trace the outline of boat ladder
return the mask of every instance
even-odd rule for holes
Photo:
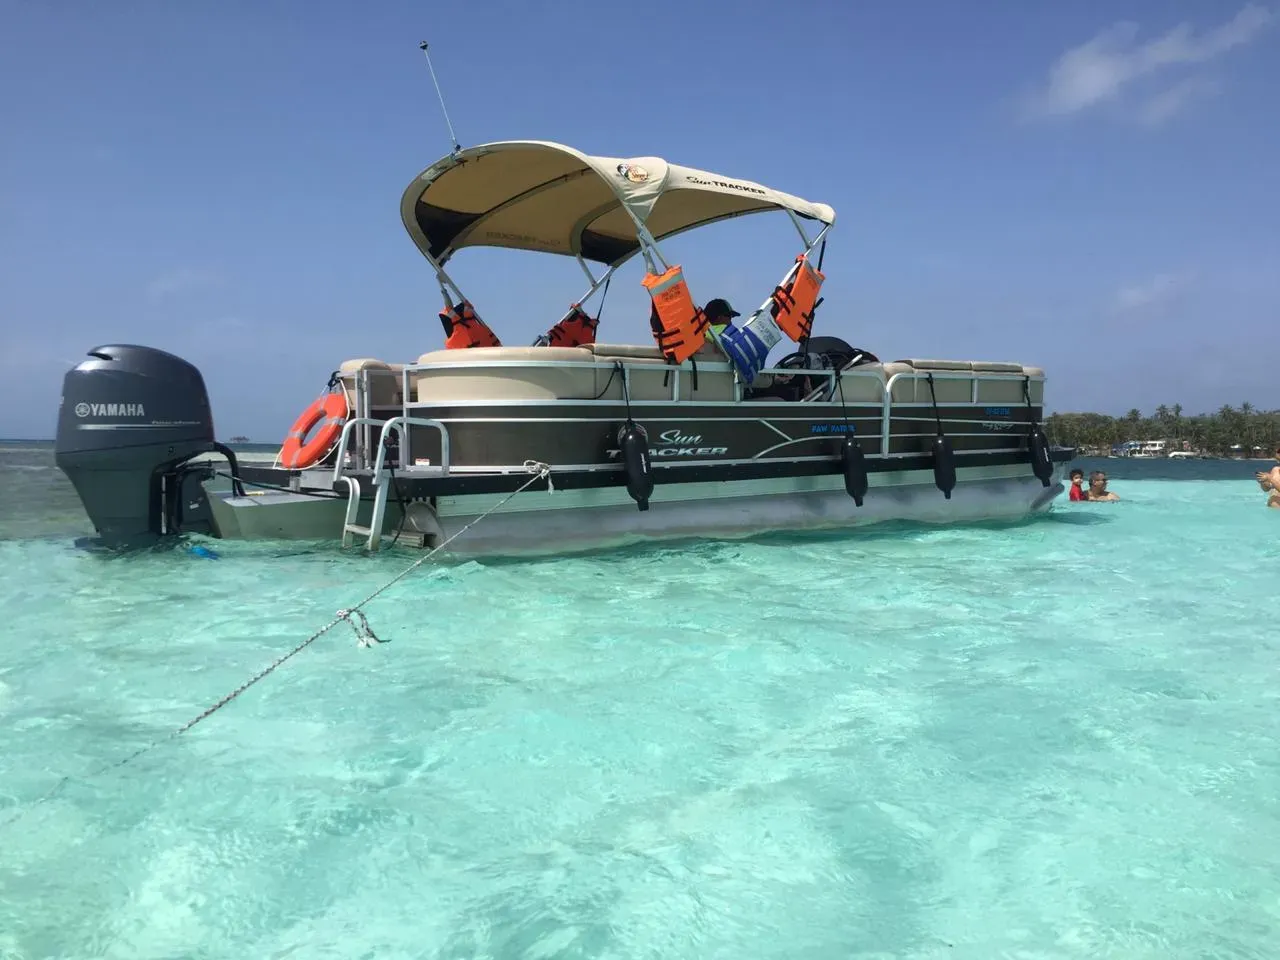
[[[342,547],[349,547],[356,536],[364,537],[366,549],[373,551],[379,548],[383,534],[388,495],[392,479],[392,471],[386,467],[388,437],[394,432],[398,435],[401,463],[412,463],[409,453],[409,426],[423,426],[437,429],[441,436],[441,464],[437,466],[401,466],[397,472],[403,476],[448,476],[450,459],[449,437],[446,426],[438,420],[406,416],[398,416],[384,421],[367,418],[353,418],[344,425],[338,450],[347,451],[350,429],[358,424],[381,425],[376,458],[372,473],[372,481],[375,491],[370,522],[366,527],[357,521],[362,498],[362,489],[359,478],[345,473],[344,457],[340,455],[334,469],[334,484],[341,480],[347,484],[347,505],[342,536]],[[425,531],[400,531],[396,533],[393,543],[408,541],[420,548],[427,546],[429,534]]]

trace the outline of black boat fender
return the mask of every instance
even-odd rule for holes
[[[642,427],[629,419],[620,430],[618,436],[618,443],[625,471],[627,491],[642,512],[649,510],[649,500],[655,485],[650,459],[646,433]]]
[[[934,462],[934,470],[935,484],[943,493],[945,498],[949,500],[956,485],[956,471],[953,447],[949,437],[939,434],[932,439],[931,450]]]
[[[930,448],[934,463],[935,486],[943,492],[945,499],[949,500],[956,485],[956,471],[953,447],[950,438],[944,434],[937,404],[933,373],[927,373],[927,380],[930,390],[932,406],[936,424],[937,434],[932,440]]]
[[[1033,424],[1029,436],[1029,448],[1032,467],[1034,475],[1041,481],[1044,487],[1050,487],[1054,467],[1052,460],[1049,440],[1039,424]]]
[[[868,472],[865,456],[856,437],[847,434],[842,445],[843,472],[846,491],[858,507],[861,507],[869,486]]]
[[[1024,376],[1022,385],[1024,397],[1031,425],[1028,437],[1028,451],[1033,473],[1046,488],[1050,486],[1053,470],[1050,443],[1041,426],[1039,420],[1035,416],[1029,388],[1030,380],[1029,376]]]
[[[845,432],[841,453],[846,493],[854,500],[856,506],[861,507],[869,486],[868,471],[864,454],[854,432],[854,428],[849,422],[847,408],[843,392],[842,371],[838,366],[835,371],[835,380],[840,400]]]

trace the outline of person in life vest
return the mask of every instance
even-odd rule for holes
[[[741,315],[723,298],[715,298],[708,302],[704,310],[718,346],[747,384],[754,382],[756,376],[766,363],[769,347],[749,326],[739,328],[732,321]]]
[[[716,298],[708,302],[703,309],[704,314],[707,318],[712,329],[717,337],[721,336],[733,318],[739,317],[740,313],[733,309],[726,299]]]

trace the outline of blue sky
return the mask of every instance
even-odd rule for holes
[[[535,3],[140,2],[117,4],[0,0],[0,437],[51,437],[64,371],[100,342],[144,342],[182,354],[203,369],[221,434],[276,440],[344,358],[411,359],[442,344],[432,275],[398,220],[399,195],[416,174],[450,147],[418,41],[427,39],[459,140],[553,139],[608,156],[653,155],[780,188],[836,208],[820,327],[888,358],[928,356],[1022,361],[1047,368],[1051,409],[1115,412],[1180,402],[1188,413],[1244,402],[1280,408],[1280,123],[1280,10],[1231,2],[848,2],[799,6],[781,3]],[[506,251],[469,250],[451,263],[456,278],[506,343],[530,343],[583,291],[575,262]],[[699,300],[726,295],[741,311],[763,300],[798,250],[786,218],[770,214],[700,230],[671,244]],[[620,272],[605,307],[601,340],[649,342],[639,262]]]

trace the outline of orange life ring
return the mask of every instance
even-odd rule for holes
[[[294,423],[281,449],[280,458],[282,465],[288,469],[304,469],[318,462],[338,439],[349,410],[344,391],[326,393],[311,404]],[[307,435],[320,422],[320,427],[310,439],[306,440]]]

